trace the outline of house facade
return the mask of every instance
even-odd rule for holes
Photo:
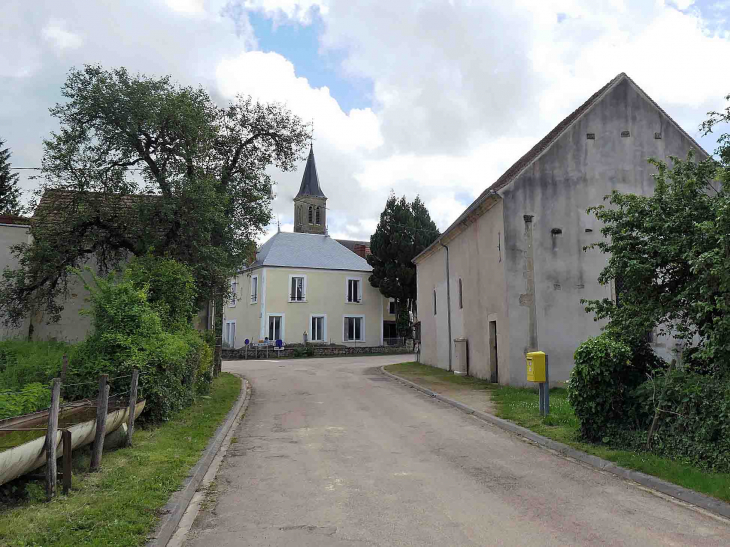
[[[378,346],[383,344],[384,313],[387,309],[387,300],[368,281],[372,269],[365,259],[367,252],[364,242],[340,241],[327,236],[326,223],[327,199],[320,187],[313,152],[311,148],[299,192],[294,199],[295,232],[277,232],[258,250],[255,261],[231,280],[231,291],[234,296],[224,308],[223,342],[225,347],[238,348],[245,346],[245,341],[281,340],[286,344],[309,342],[353,346]]]
[[[685,157],[692,148],[702,157],[707,157],[699,145],[626,75],[621,73],[572,113],[480,195],[435,243],[414,259],[417,266],[419,317],[421,324],[421,362],[453,370],[455,357],[454,338],[467,339],[468,374],[502,384],[526,386],[525,353],[539,349],[549,355],[551,384],[566,382],[573,366],[573,354],[580,343],[600,333],[603,323],[597,322],[584,309],[580,299],[616,298],[612,287],[598,284],[598,276],[606,263],[606,257],[597,250],[583,251],[585,246],[601,240],[600,223],[585,210],[600,203],[613,190],[649,195],[654,191],[653,169],[647,158]],[[671,355],[671,340],[653,339],[654,349],[661,355]]]

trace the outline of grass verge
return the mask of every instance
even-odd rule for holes
[[[730,474],[708,472],[690,464],[645,452],[638,452],[611,448],[607,446],[587,443],[579,439],[579,424],[567,399],[567,389],[550,389],[550,415],[544,418],[539,415],[539,404],[537,390],[497,385],[471,377],[459,376],[438,368],[410,362],[386,366],[386,371],[438,392],[438,384],[449,385],[449,397],[459,400],[459,394],[453,390],[457,386],[465,392],[481,391],[494,402],[497,416],[511,421],[534,432],[614,463],[620,466],[649,474],[690,489],[730,502]]]
[[[5,507],[0,513],[0,545],[17,546],[143,545],[156,523],[159,511],[199,459],[210,438],[234,404],[240,392],[241,379],[226,372],[214,381],[209,396],[202,397],[192,406],[178,413],[172,420],[154,428],[135,430],[134,447],[105,452],[100,473],[87,474],[89,462],[88,450],[83,451],[75,458],[72,491],[69,496],[59,496],[49,503],[42,502],[43,483],[27,484],[30,499],[18,507]]]

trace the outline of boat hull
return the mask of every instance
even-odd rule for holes
[[[21,445],[11,448],[0,453],[0,485],[15,479],[45,465],[46,461],[45,437],[41,437]],[[91,419],[66,428],[71,432],[71,439],[72,449],[76,449],[87,445],[93,442],[96,434],[96,419]],[[123,424],[127,422],[129,411],[128,407],[108,412],[105,430],[105,436],[115,431]],[[60,457],[63,453],[62,433],[60,429],[56,435],[56,453]],[[135,408],[135,418],[139,416],[144,408],[145,401],[139,401]]]

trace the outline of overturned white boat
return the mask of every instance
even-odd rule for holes
[[[12,418],[0,421],[0,439],[14,437],[19,438],[21,443],[0,451],[0,485],[10,481],[41,467],[46,464],[45,433],[35,428],[43,428],[47,423],[49,411],[42,411],[20,417]],[[59,415],[59,425],[55,440],[59,457],[63,454],[62,430],[70,430],[72,450],[85,446],[93,442],[96,434],[96,403],[89,401],[79,401],[61,409]],[[129,407],[110,408],[106,419],[105,435],[109,435],[128,422]],[[135,419],[140,415],[145,405],[145,400],[135,403]],[[29,433],[35,430],[37,437],[22,443],[23,433]]]

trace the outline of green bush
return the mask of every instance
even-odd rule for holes
[[[12,417],[35,412],[39,410],[46,409],[50,406],[51,398],[51,392],[48,386],[38,383],[30,383],[21,390],[17,391],[0,391],[0,419]]]
[[[71,351],[71,345],[65,343],[52,341],[48,342],[17,340],[0,341],[0,389],[11,390],[19,390],[31,383],[38,382],[45,385],[49,385],[51,379],[60,375],[62,364],[62,355]]]
[[[164,331],[174,331],[189,325],[196,312],[197,293],[192,273],[189,267],[184,264],[171,259],[147,256],[134,258],[125,269],[125,278],[132,282],[134,287],[141,290],[146,289],[148,301],[160,317]]]
[[[652,416],[663,394],[659,425],[652,439],[652,452],[672,457],[678,457],[704,468],[721,472],[730,472],[730,380],[719,381],[717,377],[694,373],[684,370],[675,370],[668,375],[643,383],[636,391],[636,396],[642,400],[645,413]],[[645,433],[641,438],[642,444],[646,439]]]
[[[110,375],[110,395],[124,395],[129,389],[129,377],[135,367],[140,370],[139,395],[147,400],[145,416],[152,421],[168,420],[174,412],[190,404],[197,393],[206,392],[212,378],[212,352],[199,334],[190,326],[176,324],[176,332],[166,332],[159,315],[148,299],[148,285],[138,288],[131,280],[111,275],[105,279],[94,276],[95,287],[89,286],[91,307],[87,312],[92,318],[92,331],[86,340],[75,347],[70,357],[65,394],[69,399],[97,397],[97,375],[106,374]]]
[[[574,355],[575,365],[570,375],[568,395],[569,400],[580,422],[581,436],[591,442],[602,441],[612,429],[618,426],[631,429],[641,427],[646,421],[646,415],[635,393],[636,389],[646,380],[646,374],[662,363],[648,348],[640,347],[634,350],[628,345],[605,333],[597,337],[591,338],[579,346]]]

